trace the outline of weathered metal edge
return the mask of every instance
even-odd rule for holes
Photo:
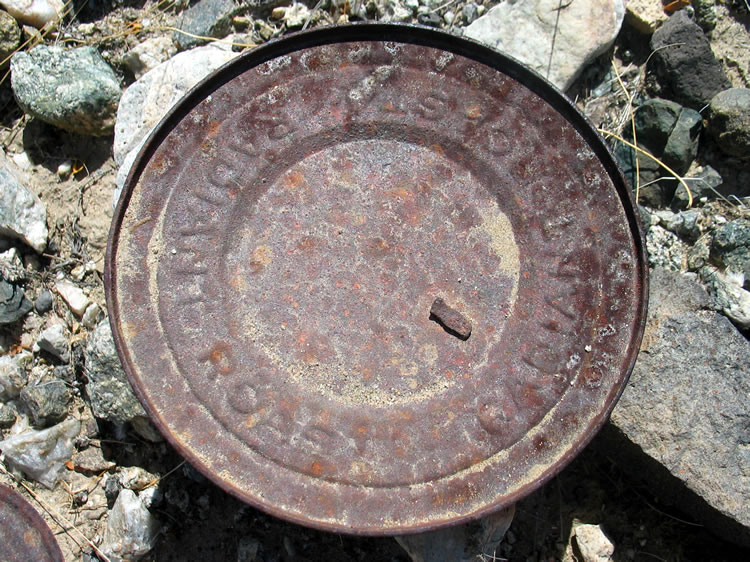
[[[43,518],[23,496],[11,488],[7,486],[0,484],[0,502],[4,502],[11,503],[40,535],[44,547],[46,551],[50,556],[49,560],[53,562],[63,562],[64,559],[59,545],[52,531]]]
[[[484,509],[436,524],[385,530],[355,529],[327,524],[293,515],[269,505],[253,501],[208,471],[204,471],[198,459],[188,450],[184,450],[168,431],[155,420],[155,425],[170,444],[217,486],[241,500],[272,515],[291,522],[324,531],[366,536],[385,536],[425,532],[477,520],[519,500],[538,489],[561,471],[586,447],[607,421],[626,385],[634,366],[645,327],[648,301],[648,270],[645,237],[631,189],[618,166],[610,148],[585,115],[561,91],[539,74],[508,55],[494,50],[476,41],[421,26],[398,24],[355,23],[314,29],[295,33],[269,42],[225,64],[197,84],[164,116],[147,138],[134,161],[114,213],[109,235],[105,262],[104,281],[109,320],[116,348],[126,374],[137,397],[152,420],[156,418],[147,398],[138,388],[119,324],[119,303],[116,299],[116,282],[114,258],[119,242],[119,232],[130,197],[139,177],[154,150],[176,124],[209,94],[242,73],[269,60],[310,47],[350,41],[391,41],[437,48],[471,59],[508,75],[541,97],[563,116],[581,135],[598,157],[613,183],[623,206],[636,250],[640,302],[627,355],[627,364],[620,374],[620,384],[578,442],[537,480],[509,497],[507,502],[489,505]]]

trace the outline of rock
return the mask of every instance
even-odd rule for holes
[[[741,218],[723,224],[714,231],[711,247],[711,260],[721,267],[729,268],[736,273],[743,274],[746,284],[750,279],[750,220]]]
[[[731,85],[720,64],[715,57],[708,40],[699,26],[691,20],[686,10],[680,10],[672,15],[654,34],[650,43],[653,54],[650,58],[650,67],[654,72],[662,89],[661,95],[695,110],[699,110],[709,103],[715,94],[730,87]]]
[[[717,24],[717,15],[715,7],[715,0],[691,0],[691,5],[694,10],[694,17],[697,24],[706,32],[713,30]]]
[[[93,329],[98,323],[100,319],[101,314],[101,310],[98,304],[92,302],[86,309],[82,317],[81,323],[85,328],[89,329]]]
[[[498,548],[510,526],[515,513],[515,503],[508,508],[482,518],[475,522],[417,534],[398,536],[394,537],[399,544],[409,555],[412,562],[455,562],[460,561],[467,562],[476,560],[493,559]]]
[[[177,50],[171,37],[164,36],[150,38],[138,44],[124,55],[123,62],[134,75],[136,79],[140,78],[146,73],[176,54]]]
[[[27,381],[26,371],[23,365],[31,361],[31,354],[24,352],[15,356],[5,355],[0,355],[0,401],[7,401],[17,398]]]
[[[98,418],[106,420],[118,425],[130,422],[137,418],[147,418],[146,412],[136,398],[127,380],[115,348],[108,320],[104,319],[97,326],[90,336],[85,352],[85,360],[88,382],[86,389],[94,415]]]
[[[0,150],[0,236],[5,236],[20,239],[38,252],[42,253],[46,249],[48,232],[46,224],[46,209],[38,197],[25,187],[23,174],[11,163]]]
[[[470,2],[463,6],[461,14],[466,25],[470,25],[479,17],[477,4]]]
[[[4,11],[0,10],[0,69],[5,69],[8,65],[9,59],[18,47],[21,41],[21,31],[16,21],[11,15]]]
[[[412,17],[412,10],[407,7],[400,2],[396,1],[392,1],[388,2],[385,2],[383,6],[383,14],[379,21],[386,22],[410,22]]]
[[[14,324],[25,316],[32,308],[32,303],[26,298],[22,289],[0,278],[0,325],[9,324]]]
[[[37,298],[34,302],[34,308],[38,314],[42,315],[48,312],[52,309],[53,303],[53,298],[52,293],[47,289],[43,289],[40,293]]]
[[[121,94],[119,82],[113,70],[93,47],[82,47],[67,50],[56,46],[39,45],[28,52],[17,52],[11,60],[11,85],[17,101],[24,111],[41,120],[68,131],[83,135],[100,136],[112,134],[116,113]]]
[[[81,288],[68,280],[64,279],[55,283],[55,290],[63,299],[68,305],[71,310],[76,316],[81,317],[88,306],[90,301]]]
[[[699,203],[704,199],[713,199],[716,195],[716,189],[722,184],[723,180],[721,176],[715,169],[708,165],[706,165],[694,175],[685,179],[692,194],[694,204]],[[673,209],[683,209],[687,208],[689,200],[687,192],[683,186],[679,183],[672,200],[671,205]]]
[[[71,395],[66,385],[61,380],[53,380],[26,387],[20,393],[21,401],[31,416],[33,425],[40,429],[59,423],[67,416]]]
[[[747,281],[742,273],[737,274],[730,271],[724,274],[709,267],[704,267],[701,271],[701,277],[707,287],[712,298],[714,308],[724,314],[741,330],[750,330],[750,292],[742,288]]]
[[[101,549],[111,562],[138,560],[150,551],[154,546],[160,526],[159,522],[154,518],[135,493],[127,489],[122,489],[107,519],[107,525]]]
[[[661,4],[652,0],[628,0],[626,7],[625,22],[641,33],[650,35],[667,20],[667,16]]]
[[[599,525],[588,524],[584,524],[574,521],[571,533],[569,544],[563,557],[563,562],[610,562],[615,551],[615,547],[611,540],[608,538]]]
[[[65,11],[66,4],[61,0],[0,0],[0,5],[12,16],[20,23],[27,24],[39,29],[52,22],[55,22],[61,19]]]
[[[182,13],[179,22],[179,29],[185,33],[175,32],[174,39],[181,50],[189,49],[207,41],[196,36],[218,38],[222,38],[231,31],[232,16],[237,8],[234,0],[200,0]]]
[[[26,273],[17,249],[14,247],[4,252],[0,253],[0,277],[12,283],[24,280],[26,277]]]
[[[744,88],[731,88],[715,95],[711,100],[709,108],[708,129],[709,134],[715,139],[719,147],[728,155],[743,158],[750,157],[750,89]]]
[[[69,419],[52,427],[40,431],[24,428],[0,442],[0,450],[4,454],[6,464],[13,469],[22,471],[27,477],[39,482],[49,489],[53,488],[66,461],[70,459],[73,452],[73,440],[78,434],[80,430],[80,421],[73,419]],[[17,422],[13,429],[21,423]]]
[[[516,58],[541,74],[562,90],[567,90],[584,68],[600,55],[610,48],[620,29],[625,13],[624,0],[579,0],[564,4],[558,15],[559,0],[509,0],[494,7],[466,28],[465,35],[489,45]],[[555,41],[552,59],[550,65],[550,55],[553,37]]]
[[[692,109],[684,108],[674,102],[657,98],[649,100],[637,108],[634,119],[636,127],[638,144],[647,150],[680,175],[685,175],[697,154],[700,133],[702,126],[702,116]],[[644,170],[641,174],[641,182],[646,183],[664,175],[664,171],[649,158],[639,154],[639,165]],[[661,206],[670,204],[675,192],[661,184],[651,189],[664,191],[652,196],[648,193],[648,185],[643,192],[644,197]],[[673,181],[669,185],[676,189],[677,182]]]
[[[708,295],[693,276],[657,269],[651,274],[649,312],[640,354],[629,382],[612,414],[603,445],[621,467],[641,478],[663,500],[680,506],[682,510],[728,540],[750,545],[750,450],[748,446],[747,413],[750,409],[750,344],[726,318],[711,310]]]
[[[663,210],[655,211],[652,216],[656,218],[657,224],[684,239],[693,242],[697,240],[702,234],[705,221],[700,210],[691,209],[686,211],[682,211],[675,213],[668,210]]]
[[[180,53],[145,74],[124,91],[117,113],[117,119],[115,128],[114,155],[116,163],[122,167],[127,154],[138,147],[151,130],[174,104],[191,88],[205,76],[237,55],[211,46],[204,46]]]
[[[660,267],[676,271],[684,270],[686,263],[686,255],[689,247],[675,234],[658,225],[653,225],[649,230],[647,234],[647,244],[648,260],[650,267]]]
[[[36,343],[38,348],[49,353],[64,363],[70,362],[70,336],[65,326],[61,323],[56,323],[44,330],[39,336]]]
[[[442,23],[441,17],[437,14],[433,12],[426,12],[418,14],[417,21],[422,25],[433,27],[440,27]]]
[[[123,467],[117,479],[121,488],[126,488],[135,491],[140,491],[157,481],[158,483],[158,478],[140,467],[135,466]]]
[[[259,558],[258,557],[260,546],[260,542],[256,539],[250,536],[245,536],[240,539],[237,548],[236,562],[258,562]]]
[[[100,474],[103,472],[108,471],[116,467],[115,463],[104,458],[101,448],[97,447],[89,447],[84,450],[76,453],[71,458],[75,471],[92,474]]]
[[[0,429],[7,429],[13,426],[16,421],[17,413],[15,407],[11,404],[6,404],[0,403]]]
[[[310,16],[310,9],[305,5],[295,1],[291,6],[286,9],[282,19],[288,29],[298,29],[302,28]]]

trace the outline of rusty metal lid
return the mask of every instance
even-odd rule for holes
[[[18,493],[4,485],[0,484],[0,558],[5,561],[12,562],[62,562],[63,558],[60,548],[52,532],[40,514]]]
[[[647,271],[641,234],[629,191],[604,143],[577,109],[548,83],[512,60],[471,41],[420,28],[369,24],[313,30],[268,44],[233,61],[198,86],[166,117],[140,152],[118,206],[111,233],[106,275],[108,305],[117,348],[135,391],[161,432],[188,460],[222,488],[267,512],[302,524],[338,532],[388,534],[422,531],[474,519],[513,503],[548,480],[579,452],[608,417],[632,369],[644,323]]]

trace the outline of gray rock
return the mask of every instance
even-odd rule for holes
[[[694,17],[697,24],[706,32],[713,30],[716,26],[717,22],[717,14],[715,8],[715,0],[691,0],[691,4],[694,10]]]
[[[651,49],[654,53],[650,58],[650,66],[663,90],[661,95],[693,109],[698,110],[710,102],[713,96],[731,85],[720,64],[714,55],[708,40],[699,26],[691,20],[686,10],[680,10],[672,15],[653,35],[650,44]]]
[[[68,332],[63,324],[57,323],[43,330],[39,336],[36,343],[40,349],[49,353],[64,363],[70,362],[70,337]]]
[[[107,525],[101,549],[111,562],[118,562],[138,560],[150,551],[153,547],[159,532],[160,524],[151,514],[141,500],[131,489],[121,490],[113,507],[108,516]]]
[[[686,211],[674,212],[667,210],[654,211],[653,215],[658,221],[659,225],[683,239],[694,243],[703,233],[704,224],[706,221],[701,211],[696,209],[691,209]]]
[[[743,330],[750,330],[750,292],[741,287],[746,280],[742,274],[736,274],[730,271],[723,273],[707,266],[700,270],[701,277],[711,296],[714,308],[726,316],[739,328]]]
[[[653,225],[649,230],[647,234],[647,244],[648,262],[651,267],[660,267],[675,271],[679,271],[685,268],[688,249],[687,244],[680,239],[677,235],[658,225]]]
[[[567,90],[586,66],[610,48],[619,31],[624,18],[625,8],[623,0],[579,0],[565,4],[561,11],[559,0],[509,0],[495,6],[485,15],[479,18],[466,28],[465,35],[513,56],[547,78],[561,90]]]
[[[704,199],[712,199],[716,197],[716,189],[722,184],[723,180],[721,176],[715,169],[706,164],[701,171],[685,179],[691,192],[693,199],[693,204],[699,203]],[[674,194],[671,204],[673,209],[686,209],[690,200],[685,187],[679,184]]]
[[[9,403],[0,403],[0,429],[6,429],[11,427],[16,423],[17,412],[13,404]]]
[[[32,303],[26,298],[22,289],[0,278],[0,325],[7,324],[12,324],[23,318],[32,308]]]
[[[641,350],[629,383],[612,414],[605,448],[623,468],[642,478],[665,501],[678,504],[682,509],[720,535],[735,542],[750,544],[750,439],[747,422],[750,405],[750,344],[725,317],[707,309],[710,305],[708,296],[692,275],[684,275],[657,269],[651,275],[649,313]]]
[[[11,15],[0,9],[0,69],[5,69],[8,65],[9,58],[15,51],[21,41],[21,31],[16,21]]]
[[[1,277],[12,283],[25,280],[26,274],[23,264],[16,248],[12,247],[7,251],[0,253],[0,277]]]
[[[259,561],[258,554],[259,556],[260,542],[256,539],[250,536],[246,536],[241,538],[238,544],[237,549],[236,562],[255,562]]]
[[[475,21],[479,17],[478,8],[476,4],[471,1],[463,6],[461,14],[466,25],[469,25]]]
[[[181,49],[190,49],[207,41],[194,36],[221,38],[228,34],[231,29],[232,16],[237,8],[234,0],[199,0],[180,16],[179,29],[187,33],[175,32],[174,39]]]
[[[38,197],[25,187],[25,179],[23,173],[5,157],[4,153],[0,150],[0,235],[20,239],[38,252],[43,252],[46,247],[48,232],[46,224],[46,209]]]
[[[744,88],[730,88],[715,95],[711,100],[709,109],[708,132],[717,142],[722,151],[731,156],[742,158],[750,157],[750,89]]]
[[[38,431],[19,427],[19,432],[12,435],[0,442],[0,448],[5,456],[5,462],[10,468],[21,471],[28,477],[41,483],[48,488],[53,488],[66,461],[70,459],[73,452],[73,440],[78,434],[80,430],[80,421],[73,419],[69,419],[47,429]],[[14,429],[23,422],[17,422]]]
[[[53,305],[53,294],[47,289],[43,289],[40,293],[34,302],[34,308],[38,314],[42,315],[51,310]]]
[[[0,401],[5,401],[14,399],[18,397],[20,392],[27,382],[27,376],[24,364],[30,362],[31,356],[29,353],[25,352],[14,356],[6,355],[0,356]]]
[[[412,562],[465,562],[488,559],[494,559],[496,551],[512,522],[515,512],[515,503],[508,508],[483,518],[474,523],[459,525],[438,530],[411,535],[398,536],[394,538],[408,554]]]
[[[442,23],[442,18],[437,14],[433,12],[426,12],[418,14],[417,21],[422,25],[433,27],[440,27]]]
[[[158,435],[149,422],[145,411],[135,396],[124,372],[115,348],[108,320],[104,318],[97,326],[90,336],[85,352],[86,373],[88,378],[86,389],[94,416],[109,421],[117,425],[121,425],[129,422],[138,433],[145,438],[151,440],[154,434]]]
[[[21,401],[31,416],[33,425],[40,429],[59,423],[67,416],[71,396],[67,387],[62,381],[52,380],[32,386],[26,386],[20,393]]]
[[[671,101],[656,98],[647,101],[636,109],[635,122],[638,144],[681,175],[686,173],[697,153],[699,137],[702,126],[702,119],[699,113]],[[648,184],[654,180],[665,175],[663,170],[653,159],[638,153],[638,160],[643,200],[653,206],[664,206],[670,204],[673,199],[678,183],[672,180]],[[634,177],[634,170],[629,169],[625,171]],[[634,160],[630,167],[634,167]]]
[[[736,273],[744,274],[745,283],[750,282],[750,220],[741,218],[723,224],[714,231],[711,247],[711,259],[720,267],[732,269]]]
[[[112,134],[121,91],[118,80],[112,69],[93,47],[83,47],[67,50],[60,47],[40,45],[28,52],[20,52],[14,55],[11,61],[11,84],[18,103],[27,113],[55,126],[78,134],[97,136]]]

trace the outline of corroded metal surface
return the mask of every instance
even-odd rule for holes
[[[542,484],[570,461],[606,420],[632,369],[644,321],[646,278],[643,245],[629,193],[606,147],[577,110],[549,85],[514,62],[474,43],[418,28],[366,25],[310,31],[266,46],[235,61],[194,90],[162,123],[138,157],[113,223],[106,275],[108,302],[117,347],[137,395],[168,440],[211,480],[249,503],[296,522],[339,532],[390,534],[431,529],[476,518],[509,505]]]
[[[63,562],[63,556],[52,532],[43,519],[27,501],[19,494],[6,486],[0,484],[0,559],[9,562]]]

